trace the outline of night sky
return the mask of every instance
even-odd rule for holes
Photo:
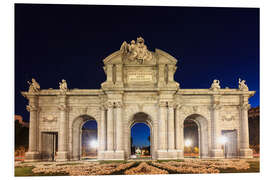
[[[29,115],[25,108],[28,102],[19,92],[28,90],[27,81],[34,77],[39,83],[42,89],[57,88],[61,79],[66,79],[70,89],[76,88],[83,89],[99,89],[101,84],[106,78],[104,73],[102,60],[115,51],[119,50],[123,41],[131,41],[142,35],[149,50],[153,51],[157,48],[169,53],[178,60],[178,68],[175,74],[175,80],[180,83],[180,87],[184,89],[195,88],[209,88],[214,79],[220,79],[221,87],[238,88],[238,77],[245,79],[250,90],[255,90],[257,94],[249,100],[252,107],[259,106],[259,8],[215,8],[183,7],[111,6],[67,5],[45,5],[15,4],[15,113],[23,116],[24,121],[28,121]]]

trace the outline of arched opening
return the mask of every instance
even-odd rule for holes
[[[198,126],[195,121],[188,119],[184,121],[184,157],[189,157],[198,158],[199,156],[199,130]]]
[[[197,114],[193,114],[187,117],[186,117],[183,123],[184,131],[184,140],[183,138],[184,146],[184,157],[206,158],[209,157],[209,153],[208,148],[209,145],[208,140],[208,122],[206,118],[201,115]]]
[[[97,149],[98,145],[97,136],[97,122],[94,120],[89,120],[84,123],[82,127],[81,145],[82,152],[81,153],[81,159],[96,159],[97,157]]]
[[[74,160],[91,159],[95,159],[97,158],[98,148],[98,133],[97,122],[93,117],[86,115],[82,115],[75,119],[72,128],[72,155],[71,159]]]
[[[130,152],[129,154],[131,159],[149,159],[151,158],[152,150],[152,126],[151,121],[148,115],[144,113],[140,112],[135,114],[130,124],[130,140],[129,138],[130,144]]]

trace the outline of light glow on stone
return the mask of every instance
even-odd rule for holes
[[[228,142],[228,138],[225,136],[221,136],[219,139],[219,143],[222,144],[226,144]]]

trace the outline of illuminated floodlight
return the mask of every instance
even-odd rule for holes
[[[192,141],[190,139],[186,139],[188,140],[185,140],[185,145],[186,147],[190,147],[192,145]]]
[[[92,140],[90,143],[90,147],[93,148],[97,148],[98,144],[99,143],[95,140]]]
[[[226,144],[228,142],[228,138],[225,136],[221,136],[219,139],[219,143],[222,144]]]

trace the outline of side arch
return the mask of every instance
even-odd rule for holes
[[[96,121],[97,125],[97,139],[99,139],[98,133],[99,131],[99,122],[92,116],[85,114],[83,115],[81,115],[75,118],[72,123],[72,127],[71,129],[72,133],[71,142],[72,146],[71,157],[72,160],[80,160],[81,156],[81,149],[82,151],[81,144],[82,144],[81,140],[82,132],[82,127],[85,122],[90,121]]]
[[[198,128],[198,135],[200,155],[200,158],[205,158],[209,157],[209,127],[208,121],[203,115],[199,114],[192,114],[187,116],[182,120],[181,125],[183,131],[184,133],[184,123],[186,120],[190,120],[195,122],[197,124]],[[183,143],[184,141],[184,135],[182,141]]]

